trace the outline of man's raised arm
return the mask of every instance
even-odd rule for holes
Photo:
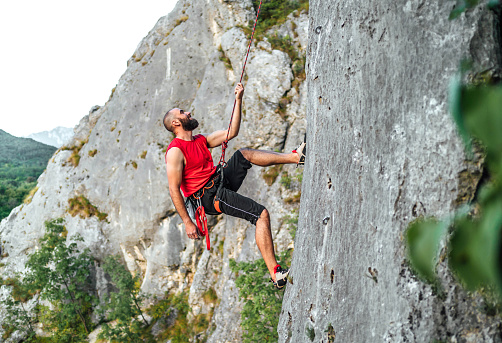
[[[184,199],[181,193],[180,188],[184,163],[184,158],[183,154],[179,148],[173,147],[166,153],[166,164],[170,195],[174,205],[184,224],[187,235],[189,238],[198,239],[199,237],[196,225],[192,221],[185,206]]]
[[[238,135],[240,127],[241,119],[241,113],[242,99],[244,91],[243,85],[240,83],[238,83],[234,91],[235,95],[235,107],[233,113],[233,117],[232,121],[228,135],[228,140],[230,140]],[[208,147],[211,148],[216,147],[222,144],[225,140],[227,136],[227,130],[219,130],[221,131],[216,131],[206,136]]]

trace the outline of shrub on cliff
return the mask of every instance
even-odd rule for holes
[[[278,337],[277,328],[281,309],[283,296],[284,292],[276,290],[272,285],[268,277],[268,270],[262,258],[252,262],[241,262],[237,263],[234,259],[230,259],[230,267],[233,272],[238,274],[237,278],[235,283],[239,289],[239,294],[244,303],[244,307],[241,313],[241,326],[243,330],[243,343],[264,342],[278,342]],[[292,251],[287,251],[280,255],[280,259],[288,264],[291,258]]]
[[[93,260],[88,249],[79,250],[77,242],[83,239],[75,235],[67,245],[67,231],[63,223],[63,219],[57,219],[45,223],[46,233],[40,240],[40,248],[29,256],[24,277],[3,283],[12,287],[10,296],[2,302],[8,312],[7,321],[4,323],[7,327],[6,333],[18,331],[25,333],[27,341],[37,339],[34,333],[33,326],[35,322],[42,324],[42,329],[49,335],[52,341],[61,342],[83,342],[94,327],[90,318],[94,307],[97,302],[97,298],[91,284],[90,270],[93,264]],[[35,301],[29,306],[25,303],[33,297]]]

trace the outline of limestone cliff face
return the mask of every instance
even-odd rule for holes
[[[291,270],[292,282],[286,290],[279,327],[280,342],[500,342],[500,318],[492,317],[481,309],[483,302],[480,297],[466,294],[447,272],[446,261],[438,264],[445,293],[442,298],[411,274],[406,262],[403,234],[409,222],[421,215],[443,216],[454,210],[457,194],[462,191],[458,174],[466,169],[463,146],[448,112],[447,98],[449,82],[463,58],[472,58],[477,71],[500,68],[500,44],[497,40],[497,17],[483,7],[469,11],[456,20],[447,21],[454,1],[332,1],[312,0],[310,4],[307,81],[309,90],[307,112],[309,154],[305,168],[299,224]]]
[[[168,291],[190,291],[190,304],[196,314],[211,310],[199,296],[212,286],[221,300],[214,317],[215,330],[208,342],[240,341],[238,293],[228,266],[228,259],[253,260],[259,257],[254,238],[254,227],[244,221],[222,216],[211,218],[213,250],[205,251],[205,242],[194,242],[189,240],[170,200],[164,162],[164,152],[173,136],[163,128],[162,119],[165,112],[174,106],[190,110],[200,123],[200,133],[227,128],[234,97],[233,89],[239,77],[248,41],[240,26],[246,26],[255,16],[251,1],[181,0],[170,14],[161,18],[150,32],[140,43],[107,103],[100,107],[94,107],[75,129],[75,138],[66,146],[78,152],[79,160],[71,150],[60,149],[49,162],[46,172],[39,178],[38,189],[30,204],[17,207],[0,225],[3,255],[1,271],[3,275],[22,270],[28,254],[36,249],[37,240],[44,234],[44,221],[61,217],[65,218],[69,236],[80,233],[96,259],[97,283],[103,290],[107,285],[98,263],[107,255],[120,253],[131,272],[139,272],[143,277],[142,291],[161,295]],[[237,148],[246,147],[290,151],[298,145],[305,132],[306,85],[292,86],[293,76],[290,59],[286,53],[273,49],[265,40],[251,50],[246,73],[243,123],[239,137],[231,142],[227,159]],[[298,207],[298,203],[287,203],[283,200],[299,194],[299,184],[294,182],[288,189],[279,183],[280,176],[267,185],[263,176],[266,169],[252,168],[241,192],[264,204],[272,214],[273,235],[279,252],[292,245],[291,236],[282,218]],[[277,30],[291,36],[299,50],[306,49],[308,20],[306,12],[292,17]],[[108,215],[102,222],[95,216],[71,216],[68,212],[69,200],[82,195],[99,211]],[[287,96],[289,101],[285,110],[278,114],[279,101]],[[281,170],[293,176],[300,171],[291,166]],[[225,66],[219,46],[231,63],[231,68]],[[221,149],[214,149],[213,154],[217,163]]]

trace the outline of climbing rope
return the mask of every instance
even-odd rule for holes
[[[235,99],[225,141],[222,142],[222,155],[221,155],[218,167],[220,175],[220,183],[216,194],[215,201],[215,209],[221,213],[218,206],[219,202],[219,197],[223,184],[223,169],[228,165],[225,161],[225,152],[228,146],[228,139],[230,131],[236,105],[236,99]],[[205,212],[200,199],[204,192],[197,198],[198,202],[198,206],[195,214],[197,225],[198,230],[201,237],[206,237],[206,242],[207,250],[210,250],[210,243],[209,234],[207,226],[207,220]],[[240,78],[239,83],[241,83],[243,78],[250,50],[254,36],[255,31],[258,20],[258,18],[263,0],[261,0],[258,9],[257,14],[253,28],[246,55]],[[213,184],[214,186],[214,179]]]
[[[236,98],[234,102],[230,120],[225,141],[222,142],[222,154],[220,158],[219,164],[223,168],[227,166],[227,164],[225,161],[225,152],[228,145],[228,139],[231,126],[234,114],[236,103]],[[240,78],[239,83],[241,83],[243,78],[248,58],[254,35],[258,20],[259,15],[263,0],[261,0],[258,8],[256,17],[251,37],[249,43],[246,55],[241,74]]]
[[[207,219],[204,208],[202,205],[197,208],[195,216],[196,216],[196,218],[197,226],[199,230],[199,234],[201,237],[205,236],[206,238],[206,242],[207,250],[210,250],[210,241],[208,229],[207,224]]]

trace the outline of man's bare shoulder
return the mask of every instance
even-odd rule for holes
[[[183,153],[180,148],[176,147],[171,147],[166,153],[165,157],[166,163],[171,164],[177,164],[181,162],[183,165],[184,157]]]

